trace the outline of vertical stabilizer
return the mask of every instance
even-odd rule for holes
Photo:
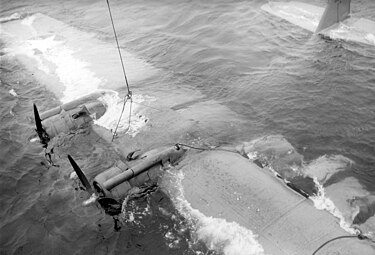
[[[319,24],[315,32],[318,33],[323,30],[331,26],[344,20],[349,17],[350,11],[350,4],[351,0],[328,0],[328,3],[326,8],[323,14]]]

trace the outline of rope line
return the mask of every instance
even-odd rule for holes
[[[130,99],[130,110],[129,114],[128,129],[130,128],[131,116],[132,104],[133,102],[131,94],[127,94],[124,99],[124,101],[121,113],[115,129],[113,133],[112,139],[112,143],[117,134],[117,130],[119,126],[120,122],[122,118],[123,113],[125,109],[126,104],[128,99]]]
[[[327,241],[317,248],[312,255],[316,255],[317,252],[329,243],[339,239],[350,238],[358,238],[360,240],[366,240],[375,243],[375,241],[371,239],[367,236],[363,234],[359,233],[361,234],[356,235],[352,235],[340,236],[334,238]]]
[[[133,100],[131,96],[129,97],[130,101],[129,113],[128,126],[127,130],[131,129],[130,128],[131,121],[131,117]]]
[[[350,236],[348,235],[346,236],[340,236],[329,240],[324,243],[317,249],[315,251],[312,255],[314,255],[321,249],[329,243],[339,239],[350,238],[359,238],[356,236],[350,235]]]
[[[120,58],[123,72],[128,92],[128,96],[130,94],[131,96],[131,93],[128,82],[127,78],[123,61],[121,53],[120,48],[118,41],[116,30],[114,24],[112,15],[110,7],[109,0],[106,0],[110,16],[112,26],[116,42],[118,51]]]
[[[206,151],[223,151],[239,154],[241,153],[236,150],[232,150],[219,148],[209,148],[197,147],[181,143],[177,143],[174,145],[179,146],[186,147],[197,150]]]
[[[123,105],[121,113],[114,132],[112,138],[112,143],[117,134],[117,130],[119,126],[125,107],[128,100],[129,98],[130,100],[130,108],[128,126],[127,130],[128,129],[130,128],[131,119],[132,103],[133,103],[132,96],[132,91],[131,93],[126,73],[125,68],[122,56],[115,27],[113,19],[109,2],[109,0],[106,0],[110,17],[113,30],[116,42],[119,55],[123,72],[124,77],[127,89],[127,95],[125,96]]]

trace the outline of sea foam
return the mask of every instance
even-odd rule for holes
[[[334,204],[332,200],[327,197],[326,196],[325,191],[322,185],[318,182],[317,178],[314,178],[314,182],[315,182],[319,190],[317,195],[315,196],[311,196],[310,198],[314,203],[315,208],[319,209],[320,210],[326,210],[332,214],[334,216],[339,219],[339,221],[340,227],[349,233],[355,235],[359,234],[359,230],[352,227],[351,228],[351,224],[346,221],[345,218],[342,213]]]
[[[59,99],[63,104],[99,90],[106,85],[107,81],[101,77],[97,77],[96,73],[92,70],[90,63],[79,57],[79,52],[68,45],[64,37],[58,37],[54,34],[50,34],[46,36],[38,36],[38,32],[33,26],[37,16],[33,15],[22,20],[21,24],[28,27],[30,32],[35,37],[24,41],[18,41],[12,44],[11,48],[8,50],[11,55],[23,55],[35,61],[37,69],[46,75],[53,76],[63,85],[63,89],[56,84],[47,84],[51,89],[58,92],[62,90],[62,95]],[[118,92],[111,90],[106,90],[105,95],[99,99],[106,105],[107,109],[106,113],[99,119],[95,120],[95,124],[102,126],[110,130],[114,130],[118,123],[118,128],[117,132],[126,132],[134,137],[140,130],[148,122],[148,118],[143,114],[139,113],[139,103],[148,100],[154,100],[150,97],[139,95],[134,95],[132,99],[135,104],[130,105],[130,101],[126,104],[122,116],[123,99]],[[129,123],[129,113],[131,113],[130,124]],[[121,121],[118,122],[121,116]]]
[[[192,207],[190,203],[185,198],[182,183],[184,176],[182,171],[177,172],[167,171],[171,178],[169,186],[172,185],[173,193],[171,198],[177,209],[191,224],[195,238],[204,242],[207,246],[210,249],[226,255],[257,255],[264,254],[263,248],[256,239],[257,237],[252,231],[242,226],[235,222],[229,222],[224,219],[206,216],[198,210]]]

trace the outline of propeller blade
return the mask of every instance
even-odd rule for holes
[[[44,129],[42,125],[42,122],[40,118],[38,110],[35,104],[33,104],[34,111],[34,115],[36,126],[36,131],[40,139],[40,141],[43,145],[43,146],[45,149],[48,145],[49,140],[50,142],[50,138],[46,131]]]
[[[91,195],[93,192],[93,190],[90,184],[82,170],[80,168],[74,160],[69,154],[68,157],[68,158],[73,168],[80,180],[83,185],[86,189],[86,191],[88,191]]]
[[[38,110],[35,104],[33,104],[34,110],[34,115],[36,126],[36,130],[38,133],[42,133],[44,131],[42,126],[42,122],[40,118]]]

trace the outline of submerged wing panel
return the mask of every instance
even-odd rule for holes
[[[262,5],[261,9],[271,14],[280,18],[288,21],[291,23],[301,27],[312,32],[315,31],[324,12],[324,8],[304,3],[300,2],[292,1],[290,2],[272,2]]]
[[[260,168],[239,155],[227,152],[204,152],[186,159],[189,164],[183,163],[182,170],[184,174],[183,186],[185,198],[192,206],[207,216],[224,219],[229,222],[236,222],[258,235],[258,240],[264,249],[266,254],[311,254],[323,243],[333,238],[344,235],[348,235],[339,225],[337,220],[329,212],[315,209],[311,200],[305,198],[288,188],[272,174],[269,170]],[[320,254],[362,255],[367,254],[374,254],[374,247],[369,246],[369,242],[361,241],[356,238],[352,238],[342,241],[334,242],[320,250]]]

